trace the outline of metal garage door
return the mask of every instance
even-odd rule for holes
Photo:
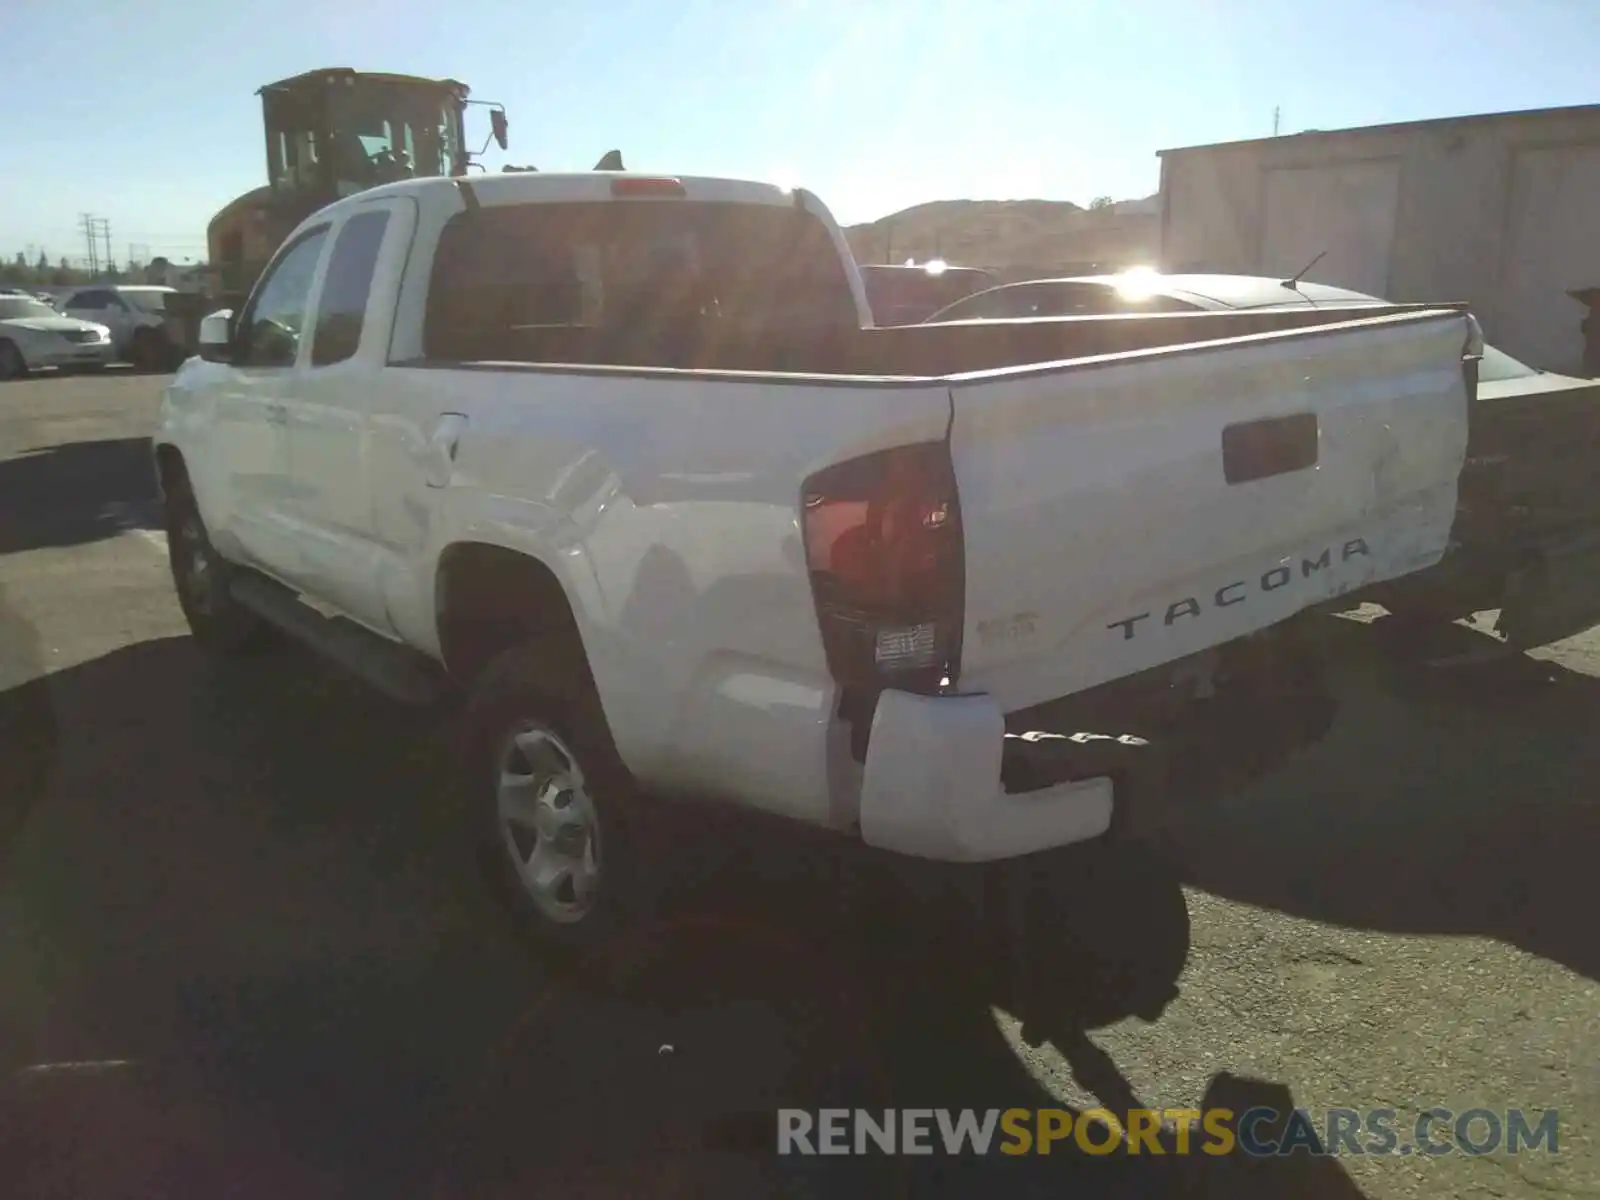
[[[1370,160],[1359,162],[1267,170],[1265,175],[1264,214],[1260,260],[1260,272],[1284,278],[1295,273],[1320,252],[1327,252],[1306,277],[1310,281],[1345,287],[1373,295],[1386,296],[1399,190],[1399,160]]]
[[[1492,323],[1487,328],[1492,339],[1510,353],[1544,369],[1576,373],[1583,357],[1580,324],[1585,310],[1565,293],[1570,288],[1600,287],[1600,143],[1519,151],[1513,155],[1509,222]]]

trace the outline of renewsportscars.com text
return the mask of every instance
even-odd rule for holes
[[[1065,1109],[866,1109],[778,1110],[777,1150],[780,1155],[987,1155],[1048,1155],[1056,1148],[1096,1155],[1118,1153],[1283,1156],[1301,1153],[1316,1156],[1411,1156],[1518,1154],[1530,1151],[1559,1153],[1559,1111],[1473,1108],[1458,1112],[1441,1106],[1406,1115],[1392,1109],[1329,1108],[1319,1115],[1299,1107],[1286,1113],[1267,1106],[1236,1112],[1231,1109],[1137,1109],[1120,1117],[1103,1108],[1077,1114]]]

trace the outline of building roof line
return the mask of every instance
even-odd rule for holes
[[[1328,139],[1360,134],[1384,133],[1510,120],[1571,118],[1582,115],[1600,116],[1600,103],[1550,108],[1506,111],[1482,114],[1471,114],[1330,130],[1309,130],[1299,133],[1201,144],[1157,150],[1157,158],[1194,151],[1306,139]]]

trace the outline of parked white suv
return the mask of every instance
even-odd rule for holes
[[[174,354],[165,326],[165,298],[176,289],[161,286],[93,284],[63,294],[59,307],[63,314],[109,327],[118,358],[132,363],[140,369],[155,370],[169,365]]]

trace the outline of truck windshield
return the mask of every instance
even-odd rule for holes
[[[784,205],[647,200],[505,206],[457,216],[444,230],[436,257],[429,304],[429,341],[443,329],[500,330],[508,334],[547,327],[584,327],[592,329],[669,330],[707,324],[734,336],[855,328],[860,323],[845,267],[825,225],[812,214]]]

